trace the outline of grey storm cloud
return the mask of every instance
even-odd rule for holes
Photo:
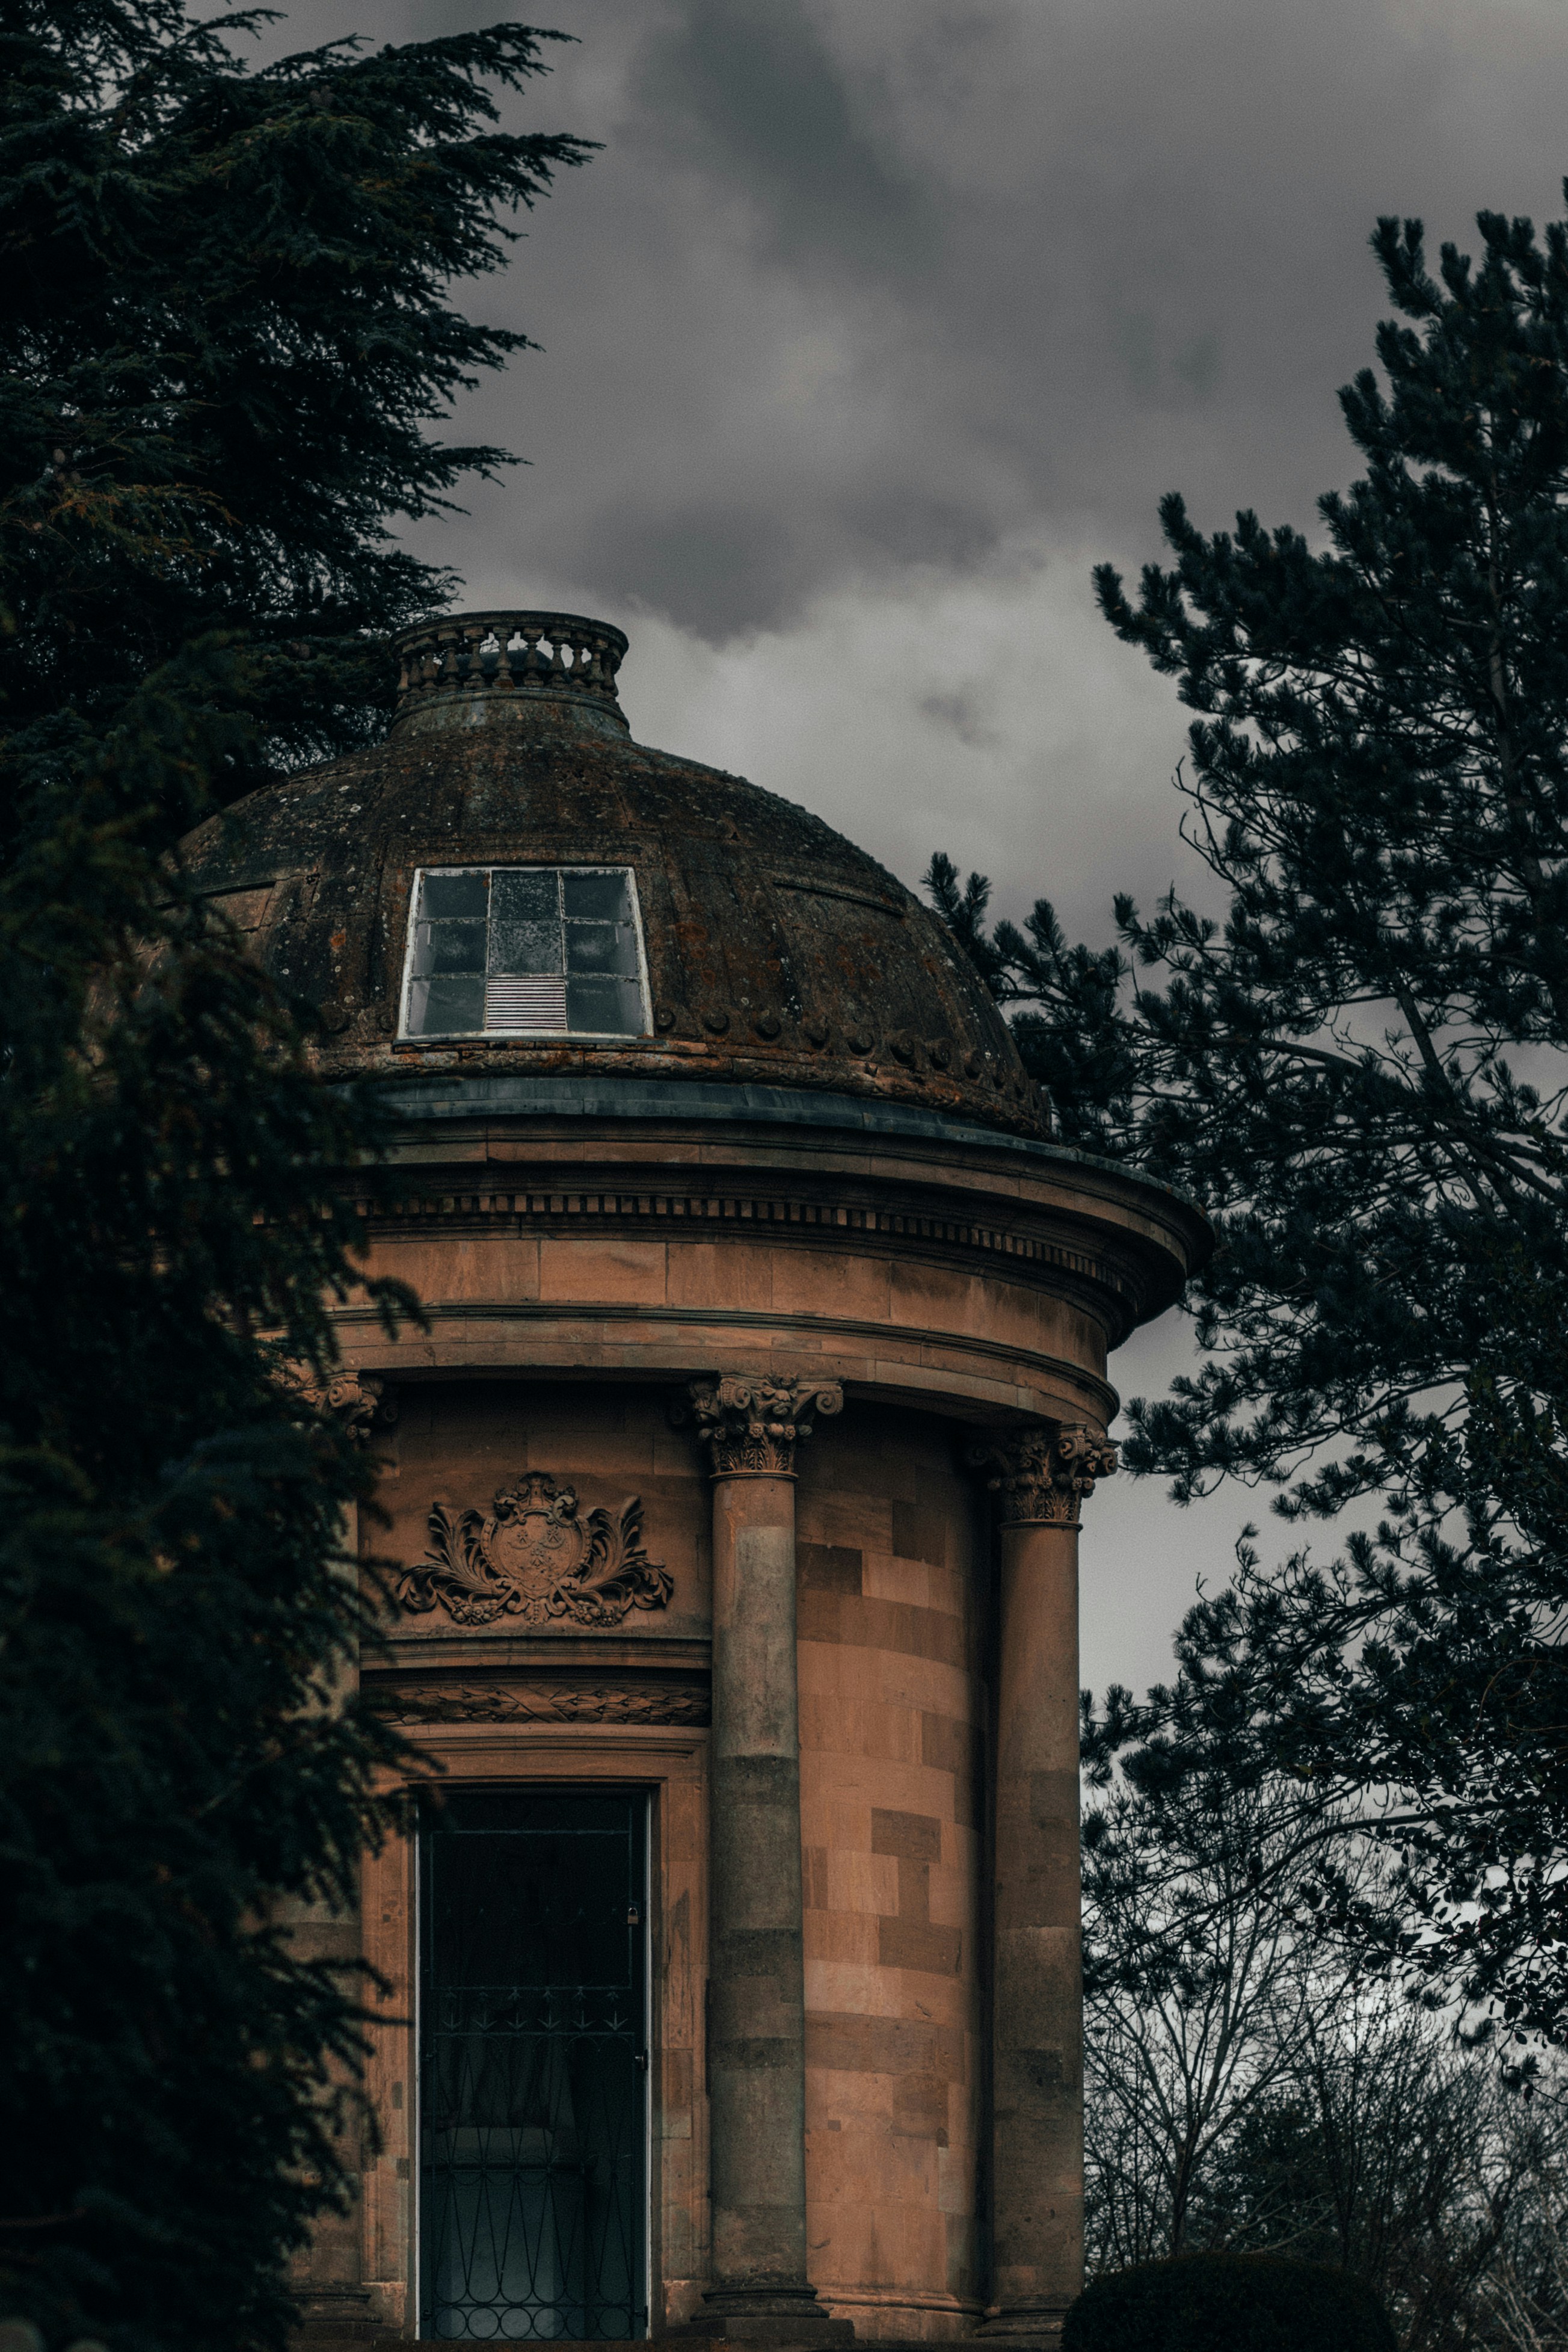
[[[881,128],[805,9],[793,0],[698,0],[642,54],[633,79],[643,150],[670,169],[698,169],[716,184],[743,193],[755,222],[755,250],[759,259],[831,274],[913,280],[936,258],[943,217],[933,191]]]
[[[1462,241],[1478,206],[1552,211],[1567,156],[1568,19],[1522,0],[560,0],[550,19],[579,37],[524,112],[602,139],[605,150],[535,215],[511,270],[479,292],[479,305],[546,345],[476,396],[471,422],[528,456],[534,470],[480,499],[464,550],[588,584],[715,639],[785,623],[826,585],[877,580],[911,566],[985,567],[1026,521],[1129,558],[1152,548],[1155,499],[1177,485],[1216,522],[1241,504],[1309,521],[1312,499],[1349,467],[1333,392],[1369,356],[1380,291],[1364,240],[1379,211],[1415,212]],[[413,34],[459,21],[449,3],[348,16],[315,0],[290,20]]]
[[[1025,523],[1128,557],[1152,548],[1155,499],[1177,485],[1216,522],[1243,503],[1299,520],[1349,467],[1333,392],[1368,355],[1381,297],[1364,240],[1378,212],[1422,213],[1435,235],[1466,236],[1477,206],[1550,212],[1567,158],[1568,17],[1549,0],[558,0],[549,19],[578,37],[517,112],[601,139],[604,150],[535,213],[509,270],[476,290],[476,305],[545,345],[476,394],[461,421],[532,461],[442,543],[462,565],[510,563],[585,583],[716,639],[786,622],[826,585],[884,578],[910,566],[985,567]],[[463,0],[303,0],[279,33],[408,37],[489,14]]]

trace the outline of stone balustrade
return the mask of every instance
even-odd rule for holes
[[[485,613],[428,622],[401,634],[393,642],[400,664],[396,716],[401,719],[436,698],[455,694],[482,697],[542,693],[586,698],[618,710],[615,679],[629,644],[623,633],[602,622],[542,610]]]

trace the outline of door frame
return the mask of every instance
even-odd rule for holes
[[[647,2254],[650,2337],[695,2315],[709,2275],[708,2126],[703,2028],[707,1958],[707,1731],[685,1727],[446,1724],[410,1731],[446,1785],[503,1784],[582,1790],[608,1784],[646,1795],[648,1931],[644,1940],[649,2062],[647,2084]],[[381,2128],[382,2146],[365,2169],[363,2185],[364,2276],[378,2324],[405,2335],[419,2315],[418,2113],[419,1868],[415,1832],[391,1840],[365,1861],[362,1887],[365,1957],[387,1982],[366,2000],[374,2016],[365,2084]]]

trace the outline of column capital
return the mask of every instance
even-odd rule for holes
[[[1118,1466],[1116,1445],[1081,1423],[1044,1423],[997,1434],[967,1449],[969,1466],[988,1472],[987,1487],[998,1497],[998,1517],[1002,1525],[1051,1524],[1077,1526],[1082,1505],[1098,1481],[1113,1475]]]
[[[699,1443],[706,1448],[714,1477],[793,1477],[796,1444],[811,1433],[816,1418],[838,1414],[843,1404],[840,1383],[811,1379],[780,1380],[768,1376],[728,1376],[693,1381],[688,1389],[689,1403],[677,1406],[678,1417],[694,1421]]]
[[[353,1442],[361,1444],[369,1441],[373,1428],[392,1424],[399,1418],[396,1389],[390,1391],[380,1376],[339,1368],[324,1377],[319,1376],[308,1365],[293,1363],[284,1367],[279,1376],[283,1384],[295,1392],[307,1406],[318,1412],[331,1414]]]

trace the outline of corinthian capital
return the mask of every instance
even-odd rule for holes
[[[1045,1423],[1000,1435],[968,1450],[969,1465],[988,1472],[987,1486],[998,1498],[998,1517],[1002,1524],[1078,1524],[1082,1504],[1098,1481],[1113,1475],[1117,1467],[1117,1447],[1082,1424]]]
[[[372,1374],[339,1370],[321,1381],[305,1365],[289,1365],[280,1377],[313,1411],[333,1414],[350,1439],[359,1444],[367,1442],[375,1425],[390,1425],[399,1417],[396,1391],[387,1392],[384,1381]]]
[[[765,1376],[727,1376],[689,1384],[690,1412],[699,1441],[707,1448],[714,1476],[793,1476],[796,1443],[810,1434],[816,1417],[836,1415],[843,1407],[841,1385],[815,1380],[782,1381]]]

